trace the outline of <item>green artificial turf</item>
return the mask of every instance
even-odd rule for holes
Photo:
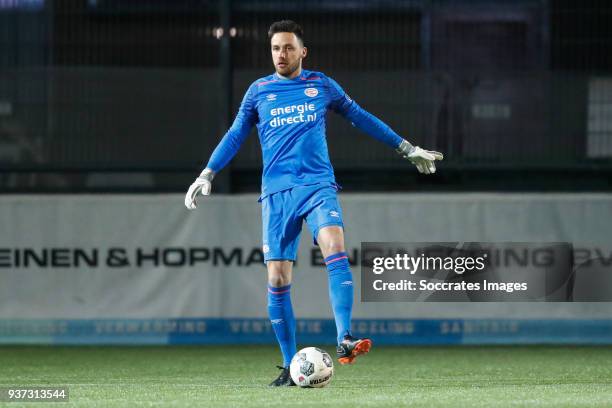
[[[289,407],[304,406],[327,407],[463,407],[537,406],[542,407],[612,407],[612,347],[376,347],[353,366],[337,366],[331,384],[324,389],[271,388],[266,385],[278,374],[279,353],[274,347],[260,346],[211,347],[207,346],[165,347],[0,347],[0,386],[68,385],[71,399],[68,403],[54,403],[50,406],[107,407],[188,407]],[[49,403],[12,403],[0,403],[8,407],[26,406],[41,407]],[[323,347],[332,352],[333,347]]]

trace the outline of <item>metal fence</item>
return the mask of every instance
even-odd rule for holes
[[[612,25],[606,23],[612,16],[612,6],[606,2],[530,1],[301,1],[286,3],[278,1],[151,0],[135,2],[112,0],[0,1],[0,191],[75,191],[105,189],[181,190],[203,163],[227,128],[248,84],[272,70],[266,33],[270,22],[289,17],[303,24],[309,54],[305,67],[323,71],[337,79],[355,100],[414,143],[443,151],[448,158],[441,168],[458,177],[436,178],[427,182],[444,189],[480,187],[465,182],[496,170],[496,189],[530,184],[517,181],[529,171],[548,170],[544,184],[564,174],[585,172],[599,179],[591,188],[612,188],[606,180],[612,171]],[[360,174],[376,174],[384,189],[398,187],[392,175],[407,167],[391,150],[367,137],[341,119],[330,114],[327,132],[333,164],[354,189],[369,189]],[[256,190],[261,159],[258,140],[254,131],[217,185],[221,191]],[[415,177],[404,187],[410,188],[422,182]]]

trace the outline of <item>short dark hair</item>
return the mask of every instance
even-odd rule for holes
[[[273,35],[277,33],[284,32],[294,33],[302,45],[304,44],[303,39],[303,30],[301,26],[295,22],[291,20],[280,20],[282,21],[277,21],[272,24],[269,29],[268,34],[270,40],[273,36]]]

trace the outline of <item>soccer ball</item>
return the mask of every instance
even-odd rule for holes
[[[325,386],[330,382],[333,375],[333,362],[331,356],[325,351],[319,348],[313,347],[307,347],[298,351],[292,359],[290,365],[290,371],[291,377],[295,383],[301,387],[305,387],[320,388]]]

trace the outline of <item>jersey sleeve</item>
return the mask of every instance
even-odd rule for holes
[[[337,82],[328,77],[326,78],[330,95],[330,108],[344,117],[348,120],[355,126],[369,135],[393,148],[398,148],[403,139],[386,124],[379,119],[362,108],[353,100],[349,97]]]
[[[211,169],[217,173],[227,165],[236,154],[246,138],[249,134],[251,129],[258,121],[258,117],[255,98],[257,90],[257,86],[254,82],[245,93],[238,112],[230,128],[223,137],[213,152],[206,167]]]

